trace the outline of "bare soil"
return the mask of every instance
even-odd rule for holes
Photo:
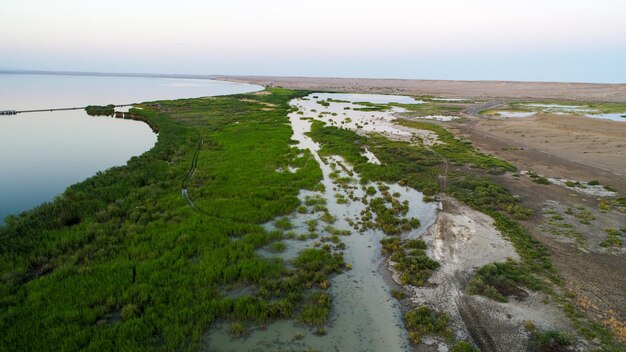
[[[307,90],[368,93],[417,95],[430,95],[448,97],[488,99],[498,98],[521,99],[533,98],[575,100],[617,102],[626,102],[626,84],[563,83],[551,82],[480,81],[428,80],[393,79],[337,78],[250,76],[215,76],[216,79],[254,84]]]
[[[458,338],[473,340],[483,352],[500,351],[524,351],[531,333],[525,329],[525,323],[529,322],[541,329],[570,329],[561,307],[554,303],[549,302],[544,294],[524,291],[524,300],[511,297],[508,303],[499,303],[483,297],[468,295],[466,291],[467,283],[477,268],[490,263],[519,258],[511,243],[505,239],[493,225],[493,219],[448,197],[443,197],[443,209],[438,215],[436,223],[429,228],[423,239],[427,242],[430,256],[436,259],[441,265],[430,280],[432,287],[410,287],[411,299],[417,305],[427,305],[445,313],[452,318],[452,326]],[[421,350],[428,351],[443,343],[435,339],[425,340],[427,346]]]
[[[582,181],[599,180],[603,184],[616,187],[621,194],[626,193],[626,123],[600,119],[550,114],[541,114],[535,117],[507,119],[474,119],[465,124],[459,124],[459,133],[468,136],[476,146],[513,163],[523,170],[530,170],[549,177],[564,178]]]

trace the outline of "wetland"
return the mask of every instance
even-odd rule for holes
[[[2,286],[0,322],[2,347],[23,350],[59,349],[188,350],[232,351],[245,350],[416,350],[491,351],[561,348],[575,344],[583,350],[622,350],[614,331],[593,321],[576,307],[576,295],[565,286],[548,247],[527,228],[539,210],[511,191],[530,179],[513,164],[479,149],[457,131],[468,125],[466,108],[477,102],[467,100],[331,93],[269,88],[255,93],[134,103],[129,112],[136,123],[145,122],[159,133],[155,145],[122,166],[107,169],[67,188],[53,201],[9,218],[0,231]],[[622,206],[617,194],[607,196],[604,208],[617,220]],[[620,229],[606,231],[606,246],[620,243]],[[555,181],[546,185],[530,182],[535,187],[562,187]],[[424,119],[428,116],[446,116],[450,119]],[[600,181],[584,183],[595,188]]]

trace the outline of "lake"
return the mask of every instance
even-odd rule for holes
[[[110,167],[124,165],[131,158],[152,149],[158,138],[147,125],[139,121],[89,116],[82,110],[49,112],[27,113],[10,116],[0,116],[0,226],[6,216],[30,209],[59,195],[68,187]],[[245,93],[263,89],[259,86],[202,79],[43,75],[17,74],[0,74],[0,110],[27,110],[112,104],[121,105],[147,101]]]

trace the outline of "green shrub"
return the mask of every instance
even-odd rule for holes
[[[412,342],[417,344],[421,343],[422,337],[426,335],[433,334],[441,335],[447,338],[451,338],[452,334],[452,330],[448,328],[449,318],[443,313],[437,312],[425,306],[421,306],[410,311],[405,314],[405,323],[409,332],[409,337]]]
[[[545,177],[542,176],[534,179],[533,180],[534,182],[539,184],[548,185],[552,183]]]
[[[232,336],[236,337],[240,337],[245,335],[247,331],[246,328],[244,324],[238,321],[234,322],[232,322],[229,326],[229,332]]]
[[[113,116],[115,113],[115,106],[111,104],[110,105],[102,106],[94,105],[90,105],[86,107],[85,108],[86,113],[91,116]]]
[[[532,333],[530,341],[530,348],[532,351],[543,352],[561,352],[570,351],[569,346],[574,345],[574,340],[566,332],[555,330],[550,330],[546,331],[539,331]]]
[[[546,288],[545,284],[538,278],[532,274],[520,263],[510,260],[503,263],[494,263],[483,266],[476,272],[470,281],[468,288],[468,293],[482,295],[500,302],[506,302],[508,296],[516,296],[522,298],[526,297],[526,293],[520,286],[526,287],[532,290],[541,290]]]
[[[480,352],[480,350],[476,348],[469,343],[465,341],[456,341],[450,350],[450,352]]]

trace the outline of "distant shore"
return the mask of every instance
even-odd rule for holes
[[[214,75],[181,74],[144,73],[124,73],[102,72],[92,72],[70,71],[58,71],[36,70],[0,70],[0,74],[24,74],[43,75],[66,76],[80,76],[103,77],[130,77],[153,78],[173,78],[196,79],[215,79]]]
[[[216,75],[212,79],[242,83],[246,83],[295,89],[311,90],[408,95],[418,96],[425,95],[455,98],[496,99],[500,98],[521,100],[528,99],[556,99],[570,101],[585,101],[626,102],[626,84],[537,82],[501,81],[486,81],[440,80],[351,78],[311,77],[248,76]]]
[[[520,100],[529,99],[556,99],[568,101],[583,101],[626,102],[626,83],[540,82],[481,80],[448,80],[414,79],[363,78],[321,77],[272,76],[236,75],[204,74],[105,72],[60,71],[38,70],[6,70],[0,70],[0,74],[23,74],[77,76],[113,77],[169,78],[214,80],[307,90],[388,94],[423,95],[433,95],[454,98],[495,99],[499,98]]]

